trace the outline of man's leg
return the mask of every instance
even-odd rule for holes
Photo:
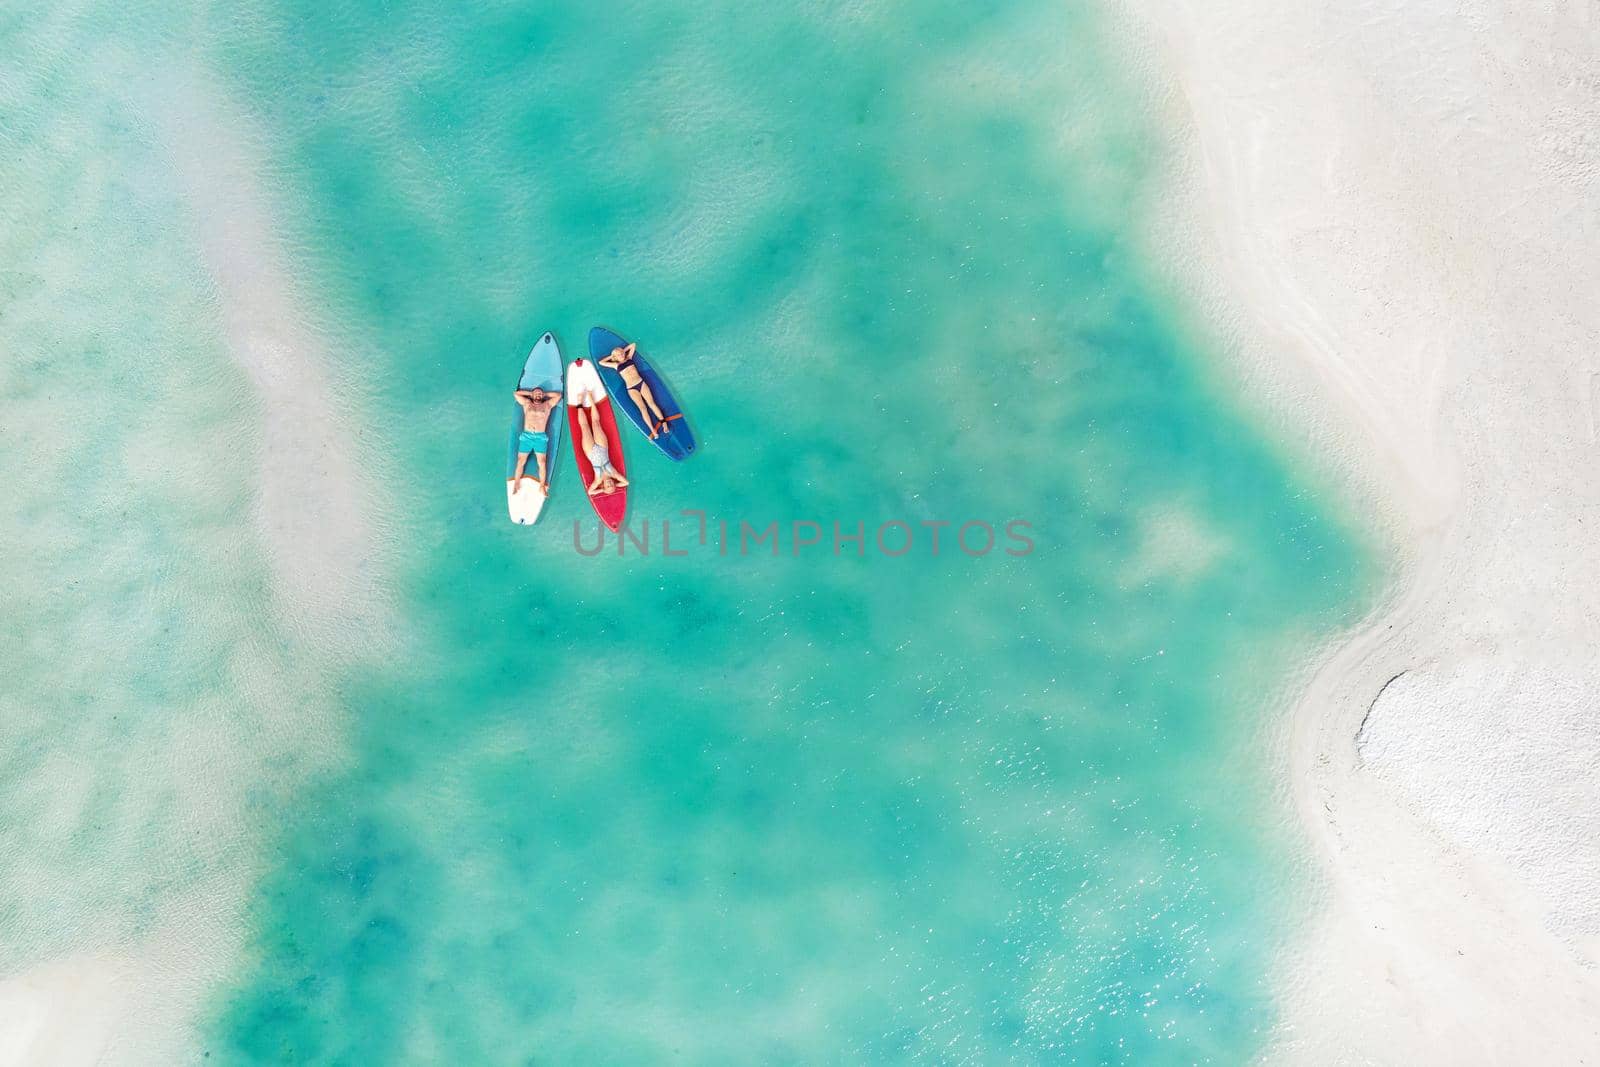
[[[512,491],[514,495],[520,488],[520,484],[530,453],[526,452],[519,452],[515,473],[512,480],[513,484]],[[540,465],[542,470],[543,462],[543,458],[541,455]]]

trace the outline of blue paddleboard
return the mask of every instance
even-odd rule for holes
[[[662,453],[675,460],[682,460],[695,451],[696,443],[692,432],[673,393],[641,353],[636,352],[635,366],[668,421],[658,437],[651,441]],[[624,414],[648,440],[651,432],[650,416],[646,416],[635,404],[619,372],[600,363],[614,348],[626,346],[626,340],[608,329],[596,326],[590,330],[588,351],[612,399],[614,408]]]
[[[524,426],[524,413],[522,407],[514,402],[514,418],[512,426],[507,474],[507,499],[510,516],[517,524],[530,525],[536,521],[545,502],[545,495],[537,483],[538,456],[530,453],[521,483],[512,492],[518,457],[518,441]],[[519,390],[538,388],[563,396],[563,360],[553,335],[547,332],[537,342],[528,356],[517,386]],[[546,431],[548,436],[547,471],[553,487],[555,464],[563,422],[559,403],[552,408]]]

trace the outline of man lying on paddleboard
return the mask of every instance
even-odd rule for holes
[[[648,436],[653,440],[658,437],[668,420],[657,403],[649,385],[643,379],[635,364],[636,344],[630,343],[623,347],[613,348],[608,355],[599,360],[600,364],[618,372],[628,392],[630,399],[646,422],[653,427]]]
[[[549,438],[547,431],[550,414],[562,398],[559,392],[552,393],[537,387],[531,390],[517,390],[514,395],[524,414],[524,427],[518,441],[518,456],[512,491],[517,493],[530,453],[537,456],[538,482],[545,493],[549,492],[548,454]]]

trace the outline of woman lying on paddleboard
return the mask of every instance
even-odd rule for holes
[[[613,348],[608,355],[599,360],[600,364],[618,372],[626,387],[630,398],[642,417],[653,427],[649,435],[652,440],[657,438],[668,421],[658,404],[648,384],[643,379],[635,365],[636,344],[630,343],[623,347]]]
[[[514,394],[516,401],[522,408],[524,417],[524,428],[518,439],[518,459],[512,487],[513,494],[518,491],[530,453],[537,455],[538,482],[545,493],[549,491],[548,454],[549,438],[547,430],[550,414],[562,398],[559,392],[548,392],[539,387],[531,390],[517,390]]]
[[[583,452],[593,469],[595,476],[587,491],[590,496],[602,493],[609,495],[629,484],[628,480],[611,464],[609,452],[609,442],[595,408],[596,398],[592,395],[585,398],[581,406],[576,408]]]

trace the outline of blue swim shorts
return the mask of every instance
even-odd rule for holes
[[[520,434],[518,442],[518,453],[531,453],[543,454],[547,453],[549,437],[547,433],[524,430]]]

